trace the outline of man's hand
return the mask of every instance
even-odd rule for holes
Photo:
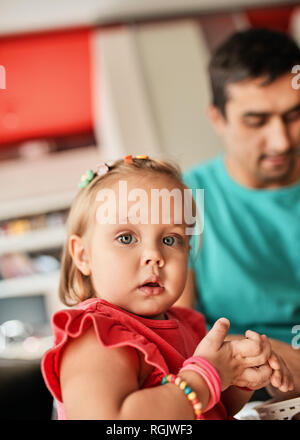
[[[246,338],[242,339],[232,340],[231,343],[233,344],[235,352],[235,357],[240,352],[240,356],[244,358],[245,365],[252,368],[248,368],[244,371],[236,385],[250,388],[253,390],[258,389],[271,384],[275,388],[282,392],[292,391],[294,388],[294,381],[291,373],[283,359],[272,350],[271,342],[266,335],[261,335],[255,332],[248,330],[245,334]]]
[[[245,368],[234,384],[236,386],[249,388],[253,390],[259,389],[269,384],[272,374],[271,366],[267,363],[271,355],[271,345],[269,340],[264,336],[250,330],[248,330],[243,339],[233,340],[230,342],[232,345],[235,357],[241,361]]]
[[[248,367],[258,367],[262,365],[266,364],[271,355],[272,350],[270,341],[268,339],[265,335],[261,335],[251,330],[247,330],[244,338],[237,340],[232,340],[231,343],[233,347],[234,353],[237,358],[239,356],[244,359],[245,365]]]
[[[194,355],[203,357],[210,361],[217,369],[220,375],[222,386],[222,391],[232,385],[251,388],[253,390],[258,389],[269,384],[272,373],[272,369],[268,363],[271,353],[271,346],[268,339],[254,332],[248,331],[247,336],[241,340],[229,341],[225,341],[230,324],[227,319],[220,318],[199,344],[196,349]]]
[[[294,388],[294,383],[293,378],[289,370],[284,361],[280,356],[273,352],[272,353],[268,361],[268,362],[273,371],[271,377],[270,381],[272,386],[278,389],[279,391],[284,392],[292,391]]]

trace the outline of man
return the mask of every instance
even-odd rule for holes
[[[250,29],[233,35],[213,55],[209,68],[213,97],[213,101],[208,110],[208,115],[219,135],[224,139],[225,153],[215,159],[191,169],[184,176],[185,183],[191,188],[204,188],[204,229],[200,254],[192,251],[188,281],[179,305],[198,308],[206,316],[209,326],[221,316],[225,316],[231,321],[231,334],[242,335],[248,329],[267,334],[271,339],[274,350],[283,357],[294,375],[296,395],[300,395],[300,340],[296,333],[300,331],[300,158],[299,154],[300,136],[300,88],[292,71],[293,66],[300,65],[300,50],[287,35],[263,29]]]

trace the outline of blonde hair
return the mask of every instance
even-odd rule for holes
[[[87,230],[91,215],[90,207],[94,205],[95,198],[98,191],[105,185],[112,184],[119,180],[121,176],[128,177],[132,175],[141,173],[141,177],[148,176],[151,174],[160,174],[168,177],[173,180],[183,189],[188,187],[182,181],[180,168],[175,164],[168,161],[146,158],[148,159],[139,159],[133,158],[131,163],[125,162],[124,159],[115,161],[107,173],[101,176],[96,175],[90,183],[79,191],[73,202],[68,216],[67,225],[67,236],[62,253],[60,278],[59,287],[59,295],[60,299],[65,305],[70,306],[75,305],[82,301],[96,296],[90,277],[85,275],[77,268],[69,251],[69,241],[72,233],[82,237]]]

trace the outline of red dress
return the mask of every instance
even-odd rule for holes
[[[62,400],[59,375],[60,360],[63,349],[71,338],[77,338],[88,328],[93,325],[97,337],[100,343],[106,347],[112,347],[131,346],[143,353],[146,362],[154,367],[145,382],[143,388],[153,387],[159,385],[163,376],[170,373],[177,374],[185,359],[192,356],[196,347],[206,333],[205,319],[201,313],[189,309],[178,307],[173,307],[166,313],[168,320],[155,320],[141,317],[128,312],[102,299],[93,298],[85,301],[75,308],[61,310],[55,313],[52,320],[52,324],[54,335],[54,346],[46,352],[42,360],[42,373],[47,387],[56,400],[58,419],[66,419]],[[202,418],[216,420],[227,419],[227,413],[221,401],[214,408],[204,414]]]

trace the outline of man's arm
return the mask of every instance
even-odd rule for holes
[[[195,284],[194,271],[191,269],[189,269],[186,284],[184,290],[182,294],[178,300],[174,305],[177,306],[189,308],[193,309],[195,308],[196,298],[196,291]]]

